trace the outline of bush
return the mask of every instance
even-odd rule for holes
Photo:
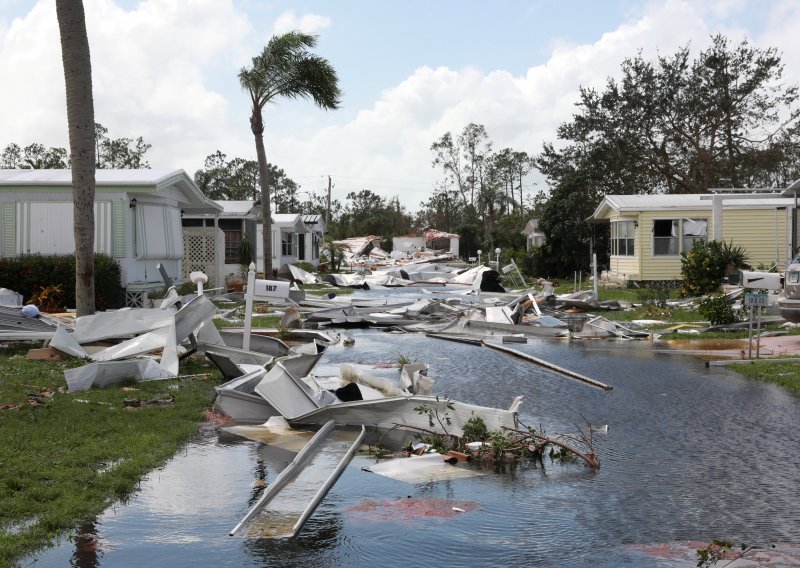
[[[75,255],[45,256],[33,254],[12,258],[0,259],[0,286],[20,293],[27,302],[33,297],[41,297],[43,290],[53,290],[60,288],[60,306],[52,306],[63,309],[75,307]],[[111,257],[97,253],[95,257],[95,306],[98,311],[120,308],[124,305],[124,291],[121,285],[120,265]]]
[[[736,322],[737,320],[733,307],[732,301],[723,295],[717,295],[704,298],[699,302],[698,312],[710,321],[711,325],[722,325]]]
[[[749,268],[745,249],[727,242],[713,241],[707,242],[695,241],[690,251],[681,253],[682,295],[687,296],[703,295],[717,291],[726,274],[742,268]]]
[[[300,261],[291,264],[296,267],[310,273],[316,272],[316,269],[312,263],[304,261]]]

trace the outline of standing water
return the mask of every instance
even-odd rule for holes
[[[294,541],[227,536],[269,483],[293,457],[291,452],[253,442],[207,436],[189,445],[162,468],[150,474],[128,503],[117,505],[55,547],[26,560],[23,565],[91,567],[102,566],[366,566],[409,566],[433,563],[438,566],[696,566],[693,549],[716,538],[777,548],[781,565],[800,565],[800,428],[800,397],[778,386],[752,381],[723,368],[706,368],[700,360],[688,356],[660,353],[647,341],[533,339],[513,347],[613,386],[608,392],[563,377],[519,359],[489,349],[414,335],[396,335],[374,330],[354,331],[355,347],[332,346],[319,365],[330,368],[344,362],[371,365],[395,361],[401,356],[428,363],[435,394],[484,406],[508,407],[516,395],[524,395],[521,422],[549,433],[576,431],[585,421],[609,427],[593,437],[602,468],[595,473],[580,462],[508,465],[485,469],[485,476],[411,484],[361,470],[376,460],[358,455]]]

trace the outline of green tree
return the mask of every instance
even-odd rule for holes
[[[239,73],[240,86],[250,95],[251,107],[250,127],[255,141],[262,201],[264,268],[266,274],[272,273],[272,241],[269,173],[263,138],[264,126],[262,112],[266,104],[280,97],[312,99],[322,109],[335,109],[339,107],[341,95],[335,70],[327,60],[311,53],[308,49],[316,47],[317,36],[295,31],[280,35],[273,36],[260,54],[253,58],[251,67],[241,69]]]
[[[226,154],[218,150],[213,154],[207,156],[204,163],[204,168],[195,172],[194,178],[195,182],[204,194],[211,199],[220,200],[260,200],[260,190],[258,176],[258,165],[257,161],[237,158],[228,159]],[[275,203],[277,212],[296,212],[299,205],[297,196],[300,186],[290,179],[280,167],[267,163],[268,175],[273,187],[273,199]]]
[[[781,83],[783,66],[776,50],[753,48],[745,40],[732,47],[723,35],[715,35],[711,45],[693,60],[688,45],[671,56],[661,56],[655,61],[645,60],[641,54],[622,62],[620,80],[609,78],[603,92],[581,87],[578,111],[571,123],[563,124],[558,136],[573,143],[600,149],[615,193],[645,192],[702,193],[713,187],[757,187],[774,183],[782,185],[798,176],[797,150],[798,88]]]
[[[71,154],[76,270],[76,310],[78,317],[95,313],[94,290],[94,232],[95,170],[95,135],[90,52],[82,0],[56,0],[56,12],[59,26],[67,105],[67,117]]]
[[[145,143],[141,136],[135,139],[125,138],[112,139],[108,137],[108,129],[99,123],[95,123],[95,136],[96,168],[101,169],[146,169],[150,167],[149,163],[144,159],[144,155],[151,148],[150,144]]]
[[[30,169],[61,169],[68,168],[70,160],[66,149],[59,147],[54,147],[48,148],[37,142],[23,148],[21,168]]]
[[[426,201],[422,202],[416,216],[416,224],[420,227],[437,229],[452,232],[454,227],[459,223],[463,213],[463,203],[457,190],[448,188],[447,182],[443,182],[436,187],[433,193]]]

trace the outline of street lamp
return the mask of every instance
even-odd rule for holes
[[[500,267],[499,262],[499,258],[501,251],[501,250],[499,247],[495,249],[495,250],[497,265],[498,271]]]
[[[478,264],[482,263],[481,262],[481,258],[482,250],[478,249],[480,250],[477,250],[478,260]]]

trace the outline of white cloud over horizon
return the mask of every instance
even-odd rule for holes
[[[672,53],[687,43],[695,53],[708,44],[713,33],[726,33],[734,43],[745,37],[757,47],[776,47],[782,52],[786,83],[800,83],[800,42],[794,32],[800,22],[800,9],[795,2],[777,0],[755,6],[764,10],[761,29],[749,29],[748,9],[754,9],[752,1],[722,0],[706,6],[680,0],[652,1],[637,7],[611,29],[597,30],[593,41],[573,42],[564,30],[553,30],[553,38],[544,38],[547,57],[517,74],[507,69],[500,55],[492,65],[429,65],[430,57],[415,64],[411,74],[391,75],[391,69],[382,70],[386,78],[376,91],[358,83],[359,73],[370,74],[371,69],[360,69],[357,52],[351,62],[326,54],[324,38],[344,24],[333,6],[318,13],[282,10],[265,23],[232,1],[197,0],[176,4],[167,0],[146,0],[127,10],[113,0],[85,0],[92,58],[96,120],[108,128],[110,137],[141,137],[153,146],[147,156],[152,166],[183,168],[192,175],[217,148],[232,157],[254,158],[253,140],[248,127],[249,106],[236,81],[237,72],[267,41],[259,30],[270,29],[275,33],[296,29],[322,34],[319,53],[347,71],[342,111],[322,112],[307,101],[280,102],[267,108],[265,140],[268,158],[307,189],[322,189],[324,175],[331,174],[337,187],[336,198],[364,187],[385,195],[400,194],[406,207],[414,211],[442,175],[431,167],[430,145],[447,131],[457,134],[469,122],[484,124],[497,150],[506,146],[536,154],[545,141],[554,141],[558,125],[572,117],[580,86],[602,87],[608,75],[616,75],[622,60],[640,51],[649,58]],[[0,131],[0,149],[13,141],[23,146],[36,142],[51,146],[67,146],[64,87],[54,0],[10,3],[20,12],[14,20],[0,20],[0,107],[5,110]],[[386,41],[402,41],[402,34]]]

